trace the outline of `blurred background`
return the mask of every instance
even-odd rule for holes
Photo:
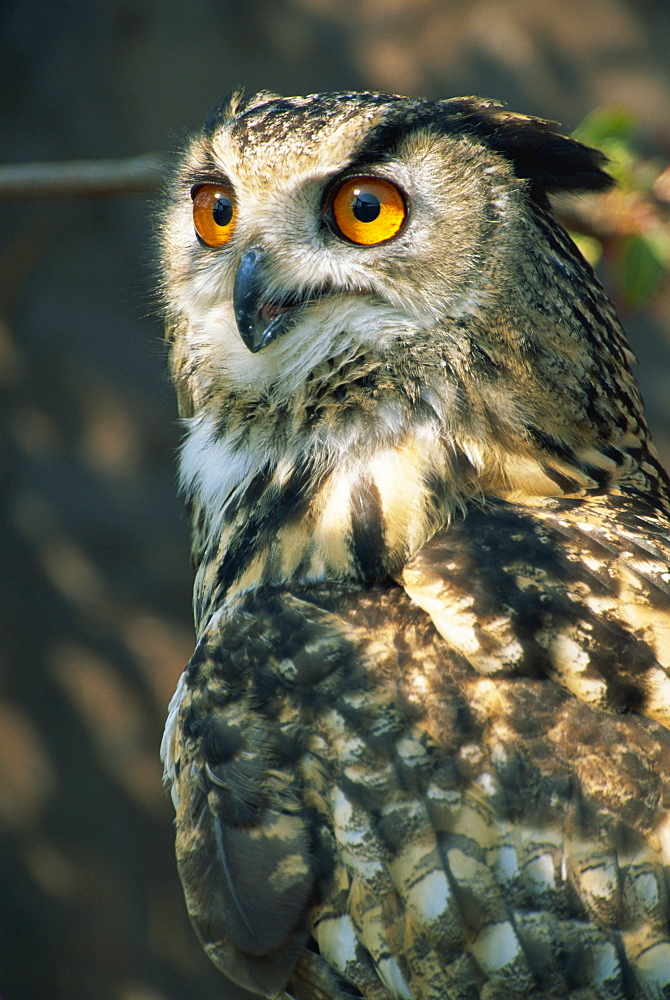
[[[241,995],[209,966],[188,924],[173,859],[172,807],[162,789],[158,749],[167,703],[192,647],[187,526],[174,484],[174,457],[179,435],[154,293],[153,241],[165,211],[158,196],[0,200],[0,973],[0,1000],[233,1000]],[[147,152],[174,153],[214,103],[235,86],[293,94],[336,89],[376,89],[438,97],[475,94],[500,98],[515,110],[559,120],[569,132],[587,118],[584,135],[612,149],[624,190],[612,200],[592,205],[577,227],[586,230],[585,247],[600,264],[640,360],[639,375],[658,446],[670,465],[670,292],[667,281],[670,132],[670,7],[666,0],[193,0],[4,0],[0,5],[0,159],[6,163],[125,157]]]

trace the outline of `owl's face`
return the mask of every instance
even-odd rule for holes
[[[376,95],[327,95],[294,99],[255,99],[241,109],[228,108],[192,147],[176,182],[174,211],[167,228],[165,247],[172,309],[188,322],[192,346],[211,376],[239,389],[281,381],[287,388],[328,355],[360,347],[382,354],[394,340],[418,337],[447,317],[457,318],[486,310],[491,299],[504,293],[502,275],[511,275],[523,233],[524,183],[516,177],[509,161],[469,134],[444,134],[430,119],[426,107],[435,115],[437,105]]]
[[[231,467],[237,483],[268,462],[280,464],[289,440],[292,452],[331,469],[335,455],[372,456],[380,445],[443,448],[467,470],[465,486],[455,473],[455,493],[486,489],[503,496],[593,488],[633,460],[625,457],[641,425],[638,394],[628,366],[632,357],[611,306],[584,259],[548,211],[551,192],[607,188],[602,155],[556,132],[549,123],[502,111],[496,104],[469,98],[435,102],[376,94],[346,94],[286,98],[258,95],[246,101],[237,96],[216,113],[188,149],[174,183],[163,235],[164,286],[174,375],[183,415],[197,418],[182,456],[183,482],[195,481],[212,442],[220,444],[225,483],[216,478],[216,497],[226,487]]]

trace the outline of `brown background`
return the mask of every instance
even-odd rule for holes
[[[166,705],[192,644],[187,529],[173,482],[178,430],[155,307],[152,239],[161,224],[163,204],[136,197],[100,200],[34,201],[0,205],[0,507],[0,997],[4,1000],[188,1000],[238,996],[204,960],[186,919],[172,859],[171,807],[161,788],[158,748]],[[637,112],[642,150],[670,157],[670,6],[666,0],[469,0],[286,0],[5,0],[0,6],[0,157],[7,162],[117,156],[176,149],[212,103],[236,85],[291,94],[330,89],[371,88],[438,96],[474,93],[502,98],[516,110],[558,119],[570,130],[596,105],[621,103]],[[670,306],[667,295],[626,324],[641,361],[640,376],[658,443],[670,459]]]

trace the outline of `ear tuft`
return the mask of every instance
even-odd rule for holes
[[[473,135],[513,163],[516,176],[529,180],[534,194],[540,196],[560,192],[603,191],[614,185],[613,178],[604,170],[607,160],[604,154],[560,133],[556,123],[541,119],[505,111],[500,104],[476,98],[462,98],[440,103],[449,120],[444,122],[449,131]]]
[[[204,123],[203,129],[204,135],[209,137],[220,128],[234,118],[244,112],[278,98],[278,95],[268,91],[263,91],[247,96],[243,88],[231,92],[231,93],[225,98],[210,109]]]

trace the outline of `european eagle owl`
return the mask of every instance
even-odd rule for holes
[[[189,147],[173,182],[162,240],[163,282],[172,368],[184,424],[180,479],[192,515],[197,645],[170,706],[162,753],[176,808],[176,851],[189,914],[208,955],[230,979],[261,996],[302,1000],[524,1000],[670,997],[670,678],[670,486],[650,439],[624,333],[594,273],[550,212],[552,193],[606,189],[603,157],[540,121],[475,98],[433,101],[371,93],[338,93],[289,98],[235,95],[215,111]]]

